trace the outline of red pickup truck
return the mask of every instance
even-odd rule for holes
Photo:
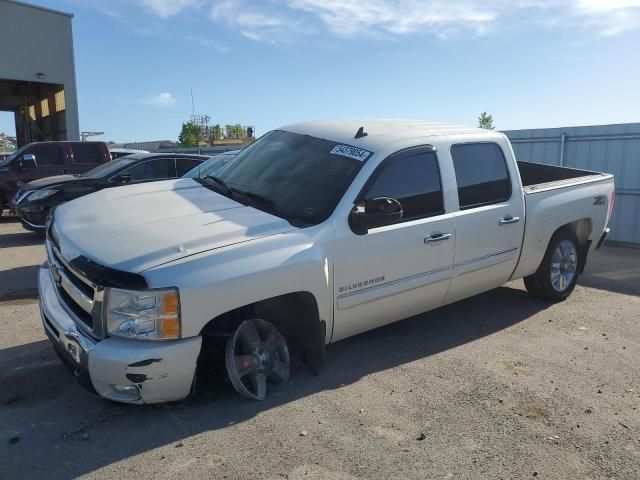
[[[106,143],[102,142],[53,141],[49,142],[38,142],[25,145],[11,155],[0,161],[0,216],[4,210],[8,210],[11,199],[22,185],[36,179],[65,174],[77,174],[85,172],[111,160],[110,154]]]

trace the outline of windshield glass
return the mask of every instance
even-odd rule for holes
[[[9,164],[12,160],[20,155],[29,145],[28,144],[23,146],[14,152],[3,160],[0,160],[0,166],[5,166]]]
[[[276,208],[278,216],[307,224],[316,224],[326,220],[333,210],[370,153],[363,150],[345,146],[340,146],[335,142],[283,131],[272,131],[238,153],[225,168],[218,170],[216,174],[228,187],[259,196],[267,200]],[[350,149],[363,153],[363,160],[353,158],[344,152]]]
[[[122,158],[111,161],[99,166],[80,175],[80,177],[85,178],[101,178],[109,176],[125,166],[135,161],[126,157],[122,157]]]
[[[230,161],[237,153],[230,154],[226,153],[224,154],[220,154],[210,158],[183,175],[183,178],[202,178],[208,175],[216,175],[216,172]]]

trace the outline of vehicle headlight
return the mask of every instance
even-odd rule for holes
[[[174,288],[170,289],[142,291],[132,291],[113,288],[107,290],[105,297],[105,304],[107,331],[111,335],[129,338],[155,340],[176,339],[180,337],[181,330],[180,307],[178,290]]]
[[[48,198],[52,196],[58,192],[58,190],[52,189],[46,189],[44,190],[39,190],[27,195],[29,201],[37,201],[42,200]]]

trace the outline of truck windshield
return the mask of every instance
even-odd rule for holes
[[[282,217],[296,225],[315,225],[327,219],[332,212],[366,159],[371,153],[364,150],[309,136],[276,130],[268,133],[240,152],[223,168],[215,172],[216,177],[223,181],[231,190],[239,193],[238,199],[244,198],[250,201],[260,199],[251,205],[258,208],[272,206],[265,210]]]
[[[201,164],[195,167],[182,176],[184,178],[202,178],[208,175],[216,175],[217,171],[228,163],[236,154],[236,152],[228,153],[220,154],[210,158]]]

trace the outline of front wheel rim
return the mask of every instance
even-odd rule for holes
[[[286,341],[273,324],[260,319],[244,320],[228,340],[225,356],[225,363],[229,378],[235,390],[242,396],[255,400],[264,400],[267,394],[268,386],[274,386],[287,382],[290,374],[290,356]]]
[[[569,240],[564,240],[558,244],[551,258],[550,278],[551,284],[555,291],[562,293],[566,292],[573,284],[577,273],[577,250],[573,242]]]

